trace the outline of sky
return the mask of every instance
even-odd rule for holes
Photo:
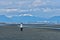
[[[0,0],[0,15],[4,15],[12,17],[10,16],[17,16],[15,15],[19,16],[18,15],[22,16],[26,14],[26,15],[30,15],[40,17],[49,18],[55,16],[60,16],[60,0]]]

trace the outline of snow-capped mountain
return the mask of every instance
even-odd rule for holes
[[[26,15],[20,16],[22,15],[18,16],[14,16],[10,18],[9,16],[7,17],[3,15],[0,15],[0,22],[32,22],[43,21],[46,19],[44,18],[37,17],[30,15]]]
[[[47,20],[54,23],[60,23],[60,16],[56,16],[52,17],[49,19]]]
[[[40,22],[38,21],[42,22],[40,21],[47,22],[45,21],[52,23],[60,23],[60,16],[55,16],[48,19],[40,17],[36,17],[30,14],[23,14],[25,15],[14,16],[10,16],[0,15],[0,22],[16,22],[17,23],[24,22],[22,23],[29,22],[27,23],[32,22]]]

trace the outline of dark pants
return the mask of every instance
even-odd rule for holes
[[[21,28],[21,31],[23,31],[23,28]]]

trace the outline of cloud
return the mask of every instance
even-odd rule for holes
[[[7,12],[5,13],[14,12],[25,12],[34,11],[35,9],[16,9],[12,8],[8,8],[6,9],[0,9],[0,12]],[[36,9],[36,10],[37,10],[38,9]]]
[[[24,1],[18,0],[13,0],[15,1],[11,0],[7,1],[9,0],[6,0],[2,1],[4,0],[0,1],[0,7],[3,8],[26,8],[27,7],[28,9],[28,5],[32,2],[28,0],[22,0]]]
[[[30,6],[31,7],[36,7],[40,6],[48,4],[47,3],[47,2],[40,0],[34,0]]]
[[[2,1],[0,1],[0,6],[5,6],[6,8],[10,8],[8,7],[13,8],[32,8],[40,6],[50,6],[48,5],[53,6],[59,6],[60,4],[60,2],[59,1],[55,2],[57,1],[47,0],[12,0],[14,1],[11,0],[7,1],[9,0],[4,1],[6,0]]]
[[[19,9],[6,9],[6,12],[10,12],[17,11]]]
[[[5,17],[11,18],[14,16],[7,16]]]
[[[4,5],[2,6],[6,5],[10,5],[14,2],[8,1],[0,1],[0,5]]]
[[[18,5],[24,5],[24,4],[27,4],[27,5],[32,2],[31,1],[18,1],[18,2],[15,2],[15,4],[18,4]],[[27,4],[28,3],[28,4]]]
[[[21,14],[18,16],[34,16],[31,14]]]
[[[39,7],[49,7],[49,6],[53,8],[58,7],[60,6],[60,1],[59,0],[55,1],[57,0],[52,1],[54,0],[34,0],[34,1],[28,6],[32,8],[36,7],[34,8]]]
[[[7,13],[12,12],[28,12],[30,10],[25,9],[27,10],[23,9],[15,9],[12,8],[8,9],[0,9],[0,12],[9,12]]]
[[[0,12],[10,12],[17,11],[19,9],[0,9]]]
[[[21,10],[23,9],[19,10],[19,12],[28,12],[30,10],[23,10],[25,9]]]
[[[36,0],[31,4],[34,6],[38,6],[42,4],[42,1],[40,0]]]
[[[54,10],[50,8],[40,8],[44,11],[42,12],[52,12]]]
[[[27,16],[28,12],[29,14],[34,14],[35,16],[43,16],[44,17],[46,16],[48,17],[48,16],[51,16],[52,15],[53,16],[57,15],[57,16],[60,15],[59,13],[60,13],[60,1],[59,0],[9,0],[9,1],[5,0],[4,1],[2,0],[2,1],[0,1],[0,14],[3,14],[6,15],[8,13],[10,15],[10,14],[13,14],[16,15],[18,13],[14,14],[14,12],[22,13],[23,14],[23,13],[26,13],[26,14],[24,14],[25,15]],[[9,12],[12,12],[12,13]],[[22,13],[22,12],[24,12]]]
[[[52,12],[59,12],[60,14],[60,8],[42,8],[40,9],[44,11],[42,12],[49,12],[47,13]]]

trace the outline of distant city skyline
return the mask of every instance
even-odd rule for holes
[[[17,14],[17,16],[22,14],[25,15],[26,13],[26,15],[30,14],[30,16],[35,16],[40,17],[49,18],[55,16],[60,16],[60,0],[0,0],[0,15],[4,15],[12,17],[10,16],[16,16]]]

